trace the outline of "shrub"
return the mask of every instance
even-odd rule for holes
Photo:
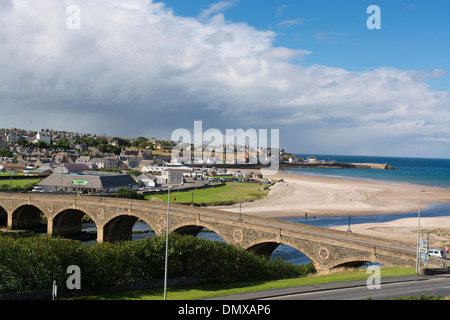
[[[133,199],[144,200],[145,198],[145,196],[135,191],[125,188],[121,188],[115,192],[115,196],[119,198]]]
[[[59,292],[68,291],[64,284],[69,276],[66,272],[69,265],[78,265],[81,271],[81,290],[100,290],[118,283],[152,279],[160,279],[164,277],[165,235],[150,239],[132,242],[102,243],[87,245],[74,241],[32,237],[23,238],[0,236],[0,292],[15,292],[50,289],[53,281],[57,281]],[[315,270],[310,266],[295,266],[280,260],[272,261],[268,258],[257,256],[238,247],[189,236],[171,234],[169,238],[169,277],[184,277],[197,276],[202,283],[269,280],[298,277]]]

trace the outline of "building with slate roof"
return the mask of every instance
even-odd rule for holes
[[[43,187],[45,191],[52,192],[75,192],[80,191],[84,193],[113,193],[122,188],[128,188],[137,191],[138,189],[138,183],[129,175],[118,174],[116,175],[92,175],[70,174],[53,174],[41,181],[38,185]]]

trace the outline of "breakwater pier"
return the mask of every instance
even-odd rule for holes
[[[321,169],[319,168],[334,169],[347,169],[352,168],[367,169],[390,170],[395,170],[395,167],[387,164],[375,163],[347,163],[331,162],[301,163],[288,163],[280,163],[280,167],[285,168],[314,168]]]

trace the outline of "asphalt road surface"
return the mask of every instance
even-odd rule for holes
[[[360,300],[369,299],[376,300],[393,299],[401,297],[416,296],[424,295],[427,296],[450,296],[450,274],[445,275],[397,277],[382,279],[380,285],[380,289],[374,289],[370,290],[367,285],[367,280],[352,281],[288,288],[271,290],[220,297],[214,299],[241,300]]]

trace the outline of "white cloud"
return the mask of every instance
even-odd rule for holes
[[[211,6],[204,14],[207,20],[179,17],[161,3],[141,0],[75,0],[71,1],[49,0],[15,0],[13,6],[5,6],[0,12],[0,47],[0,106],[1,110],[0,127],[24,127],[32,120],[37,129],[45,127],[128,136],[168,136],[176,128],[192,128],[194,120],[203,120],[205,128],[280,128],[285,144],[295,151],[312,146],[305,139],[320,140],[326,134],[342,137],[340,147],[357,150],[369,131],[371,141],[378,141],[380,150],[387,136],[403,145],[408,137],[424,136],[428,139],[412,141],[422,143],[430,140],[444,142],[450,137],[450,92],[431,90],[424,81],[444,75],[442,70],[421,71],[386,68],[357,72],[321,65],[305,66],[301,63],[303,55],[315,53],[306,50],[295,50],[273,46],[276,33],[256,29],[246,24],[227,22],[221,12],[237,1],[223,1]],[[81,30],[66,29],[66,7],[73,4],[81,8]],[[307,138],[311,133],[321,136]]]
[[[225,1],[220,1],[211,5],[210,6],[209,8],[205,9],[203,9],[201,13],[198,17],[199,20],[206,20],[208,19],[215,14],[223,12],[228,9],[237,5],[240,1],[241,0],[223,0]]]
[[[278,26],[282,28],[289,28],[303,23],[304,21],[305,20],[301,18],[298,18],[294,19],[284,20],[278,23]]]

